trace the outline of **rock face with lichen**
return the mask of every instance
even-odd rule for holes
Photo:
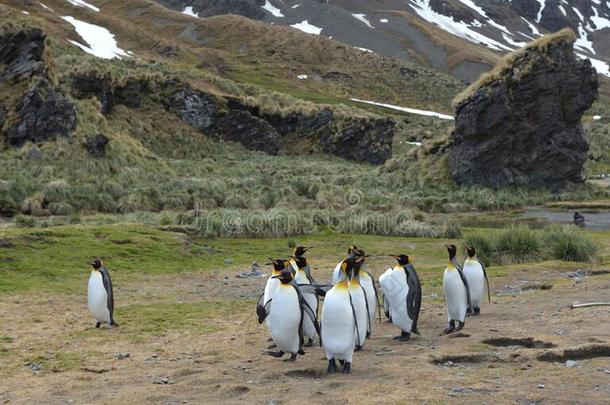
[[[459,184],[488,186],[496,188],[513,185],[559,189],[568,183],[582,181],[582,167],[587,158],[588,145],[581,124],[581,117],[597,97],[598,87],[596,72],[589,61],[576,58],[573,51],[574,33],[568,29],[552,35],[541,38],[525,48],[507,56],[491,73],[483,77],[454,101],[456,116],[449,161],[454,180]]]

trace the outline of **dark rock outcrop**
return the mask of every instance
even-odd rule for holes
[[[189,125],[201,131],[205,132],[211,128],[215,123],[219,108],[217,102],[213,96],[190,88],[184,88],[172,94],[168,99],[164,101],[167,109],[179,115],[182,120]]]
[[[549,37],[542,38],[512,55],[488,77],[475,84],[461,100],[456,100],[456,118],[450,153],[450,164],[454,179],[458,184],[490,186],[496,188],[511,185],[520,185],[558,189],[570,182],[582,181],[581,173],[582,167],[587,158],[588,143],[585,138],[580,120],[582,115],[597,97],[597,75],[589,60],[576,59],[573,50],[574,34],[567,29]]]
[[[16,78],[19,80],[31,77],[38,74],[42,74],[45,70],[45,64],[43,60],[43,56],[45,47],[45,36],[42,30],[33,27],[32,29],[0,34],[0,83],[4,81]]]
[[[391,120],[383,119],[370,120],[362,119],[354,119],[344,128],[324,132],[315,148],[321,152],[334,154],[348,160],[352,160],[377,164],[383,164],[391,155],[392,143],[393,139],[395,122]]]
[[[105,148],[109,142],[109,138],[103,134],[100,133],[93,136],[89,136],[86,140],[83,145],[88,152],[91,156],[99,158],[105,156]]]
[[[90,73],[84,73],[80,74],[75,74],[71,76],[72,92],[73,96],[79,99],[90,98],[88,97],[95,96],[101,104],[102,108],[101,112],[104,114],[108,114],[111,110],[114,104],[114,94],[113,85],[110,79],[106,77],[100,77],[96,74]]]
[[[17,107],[18,122],[8,129],[7,133],[8,143],[12,146],[22,146],[26,141],[39,142],[54,139],[58,137],[69,137],[76,127],[76,110],[73,104],[53,88],[51,84],[45,79],[41,79],[32,85],[21,102]]]
[[[239,110],[230,110],[226,113],[218,118],[213,130],[214,136],[224,140],[238,142],[245,146],[247,149],[263,151],[270,154],[277,154],[280,148],[280,141],[278,133],[272,125],[265,120],[255,117],[247,111]]]

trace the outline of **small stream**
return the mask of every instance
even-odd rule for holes
[[[575,210],[565,210],[561,211],[544,209],[531,209],[523,211],[522,218],[539,220],[547,224],[555,223],[562,224],[571,224],[573,220],[573,215]],[[585,227],[589,229],[610,229],[610,212],[599,212],[591,213],[581,212],[585,218]]]

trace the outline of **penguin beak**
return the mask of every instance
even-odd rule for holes
[[[304,252],[309,250],[313,247],[304,247],[303,250]]]
[[[272,278],[276,278],[274,279],[281,278],[282,278],[282,274],[277,274],[279,275],[274,275],[270,277]]]

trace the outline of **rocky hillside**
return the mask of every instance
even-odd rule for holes
[[[411,0],[407,1],[385,0],[372,1],[360,0],[337,0],[327,1],[305,0],[241,0],[225,1],[203,0],[156,0],[172,9],[203,17],[231,13],[276,24],[286,25],[314,34],[333,38],[356,47],[364,48],[380,54],[416,61],[449,73],[467,82],[475,81],[480,74],[495,64],[499,54],[513,51],[539,36],[570,27],[577,35],[575,46],[578,56],[590,58],[599,73],[610,78],[610,2],[594,0],[514,0],[510,1],[492,0]]]
[[[450,164],[454,179],[459,184],[491,186],[497,188],[515,185],[538,187],[561,188],[569,182],[583,181],[582,172],[589,146],[585,137],[581,122],[582,115],[598,97],[598,85],[596,73],[589,61],[575,58],[573,46],[577,38],[571,30],[567,29],[533,42],[523,49],[509,55],[490,73],[481,78],[455,100],[456,120],[450,153]]]

